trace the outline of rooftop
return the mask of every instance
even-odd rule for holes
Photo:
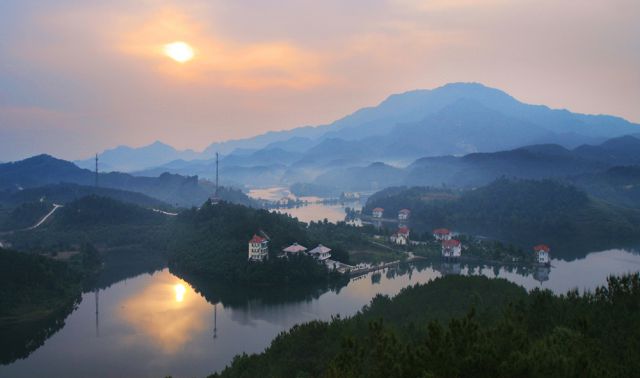
[[[455,247],[460,246],[461,242],[457,240],[453,239],[449,240],[446,240],[442,242],[442,245],[445,247]]]
[[[262,243],[267,240],[266,239],[260,236],[254,234],[252,238],[249,242],[252,243],[256,244],[258,243]]]

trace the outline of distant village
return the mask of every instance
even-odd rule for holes
[[[460,240],[455,239],[453,233],[449,230],[445,228],[439,228],[432,231],[433,236],[435,240],[441,244],[441,257],[446,260],[458,260],[462,255],[463,246]],[[398,230],[389,237],[389,243],[401,246],[418,245],[425,243],[423,242],[410,240],[410,229],[403,222],[408,221],[412,212],[408,209],[401,209],[396,216],[399,223]],[[540,265],[550,265],[550,247],[544,244],[534,246],[533,250],[535,254],[535,262]],[[373,219],[383,220],[385,210],[379,207],[375,207],[372,211],[371,215]]]
[[[321,244],[310,250],[301,244],[296,242],[284,248],[277,254],[277,258],[286,259],[302,255],[310,256],[320,264],[324,264],[329,269],[344,273],[371,270],[371,266],[367,264],[349,265],[331,259],[331,249]],[[440,256],[445,261],[457,261],[461,258],[464,247],[461,241],[456,238],[454,233],[446,228],[437,228],[432,231],[433,239],[440,244]],[[426,241],[410,240],[410,229],[405,223],[411,218],[411,211],[407,209],[402,209],[397,213],[398,229],[388,237],[389,244],[400,246],[413,246],[428,245]],[[248,242],[248,250],[247,261],[252,262],[261,262],[269,259],[269,235],[259,230]],[[542,266],[550,266],[550,247],[541,243],[533,248],[535,255],[535,264]],[[371,218],[382,220],[385,209],[377,207],[372,210]],[[408,256],[416,258],[411,252],[407,252]]]

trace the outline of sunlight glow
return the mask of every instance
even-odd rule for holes
[[[182,41],[178,41],[164,45],[164,54],[176,61],[180,63],[184,63],[190,61],[194,56],[194,51],[192,47],[188,44]]]
[[[186,288],[181,284],[176,284],[175,286],[174,284],[175,298],[177,302],[181,302],[184,300],[184,296],[186,291]]]

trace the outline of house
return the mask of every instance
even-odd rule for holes
[[[433,231],[433,235],[436,240],[441,241],[446,240],[450,240],[451,238],[451,233],[448,229],[444,228],[440,228]]]
[[[393,243],[400,245],[405,245],[409,244],[409,236],[410,232],[408,227],[404,226],[399,228],[397,232],[392,235],[391,234],[390,241]]]
[[[447,258],[455,259],[460,257],[462,248],[460,241],[454,239],[442,240],[442,257]]]
[[[374,208],[372,211],[372,217],[375,218],[381,218],[383,217],[384,209],[379,207],[378,208]]]
[[[539,264],[545,265],[549,265],[550,263],[550,254],[549,256],[550,249],[547,245],[541,244],[534,247],[534,251],[536,254],[536,262]]]
[[[399,211],[398,216],[398,220],[408,220],[410,216],[411,211],[408,209],[403,209]]]
[[[295,242],[295,243],[283,249],[283,256],[287,257],[290,256],[299,255],[306,252],[307,248]]]
[[[268,258],[268,241],[266,238],[256,235],[254,235],[248,244],[248,261],[262,261]]]
[[[322,245],[323,244],[319,244],[317,247],[308,252],[309,254],[310,255],[319,261],[323,261],[330,258],[331,256],[331,249]]]

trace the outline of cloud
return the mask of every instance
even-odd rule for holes
[[[305,89],[324,84],[330,81],[322,71],[323,57],[312,51],[304,49],[286,40],[265,41],[250,43],[236,41],[213,34],[197,21],[174,9],[163,9],[141,22],[139,26],[121,33],[122,42],[120,47],[124,53],[143,58],[153,65],[157,72],[182,80],[187,80],[199,85],[220,86],[252,90],[268,89],[274,87]],[[195,56],[192,61],[181,65],[169,60],[162,52],[164,45],[174,41],[185,41],[195,49]]]

